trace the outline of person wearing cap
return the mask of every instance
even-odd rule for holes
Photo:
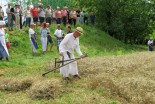
[[[64,34],[62,30],[61,29],[60,24],[58,24],[57,27],[56,31],[54,33],[55,38],[56,36],[57,46],[57,50],[59,50],[59,46],[61,41],[63,40],[64,36]]]
[[[5,30],[4,29],[5,21],[0,21],[0,60],[3,60],[1,59],[6,58],[7,62],[8,61],[10,60],[8,58],[9,54],[6,44],[5,39]]]
[[[4,16],[4,12],[1,5],[0,8],[0,20],[3,20]]]
[[[77,27],[75,31],[72,33],[67,34],[60,44],[59,47],[59,51],[62,61],[65,60],[75,59],[74,54],[74,50],[76,50],[76,53],[77,51],[79,57],[81,58],[85,57],[84,56],[81,51],[80,48],[79,42],[79,38],[81,35],[82,33],[83,35],[83,29],[81,27]],[[73,75],[74,78],[79,78],[80,80],[79,74],[78,76],[78,71],[77,62],[75,61],[67,65],[60,68],[60,74],[62,74],[65,80],[70,80],[69,75],[69,74]],[[62,63],[65,64],[69,62],[67,62]]]
[[[37,51],[38,47],[36,39],[36,34],[34,30],[34,29],[36,25],[33,23],[30,24],[29,33],[29,37],[32,48],[32,55],[34,55]]]

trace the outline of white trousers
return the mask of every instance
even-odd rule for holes
[[[62,77],[69,77],[69,74],[74,75],[78,75],[78,73],[77,62],[75,61],[67,65],[60,68],[60,74],[64,76]],[[64,55],[64,60],[69,60],[70,59],[68,55],[67,56],[67,52],[65,52]],[[75,58],[74,55],[74,54],[70,54],[72,60],[73,59]],[[66,64],[71,61],[66,61],[68,62],[64,62],[64,64]],[[62,57],[60,57],[61,59],[62,61]],[[61,65],[62,65],[62,64],[61,63]]]
[[[34,53],[38,52],[37,51],[34,45],[33,44],[33,43],[30,38],[30,42],[32,47],[32,52]]]
[[[42,47],[42,51],[45,52],[46,51],[47,43],[47,37],[41,37]]]
[[[19,14],[15,14],[15,19],[16,17],[15,24],[16,29],[20,29],[20,19]]]

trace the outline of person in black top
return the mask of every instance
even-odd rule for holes
[[[48,45],[50,42],[50,51],[52,51],[53,44],[53,40],[51,34],[50,36],[49,23],[46,23],[48,32],[47,33],[47,46],[46,51],[48,51]]]
[[[72,33],[71,28],[71,26],[68,26],[67,29],[67,34]]]

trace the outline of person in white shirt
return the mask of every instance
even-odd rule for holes
[[[154,45],[153,39],[149,39],[147,45],[148,43],[148,51],[153,51],[153,43]]]
[[[59,49],[59,45],[62,40],[63,40],[64,36],[64,34],[62,30],[61,29],[60,24],[58,24],[57,27],[56,31],[54,33],[55,38],[56,36],[57,46],[58,51]]]
[[[20,28],[20,18],[19,14],[20,10],[20,5],[19,4],[15,4],[14,12],[15,16],[15,27],[18,31]]]
[[[37,24],[31,23],[30,25],[29,32],[29,36],[30,42],[32,46],[32,55],[34,55],[37,51],[38,47],[36,39],[36,34],[34,30],[34,29],[36,25]]]
[[[42,50],[44,54],[46,52],[47,44],[47,39],[48,31],[47,26],[45,21],[44,23],[43,21],[42,26],[40,30],[41,38],[42,46]]]
[[[26,23],[26,27],[29,26],[30,28],[31,19],[32,15],[31,17],[31,10],[29,6],[27,6],[27,10],[25,11]]]
[[[62,61],[65,60],[75,59],[74,54],[74,50],[76,50],[76,51],[81,59],[82,58],[84,57],[84,56],[81,51],[80,49],[79,42],[79,35],[80,37],[83,32],[83,29],[81,27],[77,27],[74,33],[71,33],[67,34],[60,44],[59,47],[59,51]],[[79,74],[78,76],[78,71],[77,62],[75,61],[67,65],[60,68],[60,74],[62,74],[65,80],[70,80],[69,75],[69,74],[73,75],[74,78],[79,78],[80,80]],[[65,64],[69,62],[67,62],[62,63]]]
[[[11,7],[9,2],[8,4],[8,8],[6,10],[7,15],[8,19],[8,25],[9,31],[12,30],[13,30],[13,22],[12,15],[13,15],[11,11]]]
[[[0,60],[3,60],[1,59],[6,58],[7,62],[8,61],[10,60],[8,58],[9,54],[6,44],[5,39],[5,30],[4,29],[5,21],[0,21]]]

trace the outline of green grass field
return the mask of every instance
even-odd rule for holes
[[[25,78],[32,79],[32,83],[31,87],[20,91],[15,91],[9,90],[11,91],[2,90],[4,83],[0,83],[0,104],[87,104],[121,104],[121,100],[117,99],[117,97],[113,96],[109,96],[109,91],[105,88],[100,86],[94,89],[90,88],[88,82],[86,83],[88,77],[82,78],[82,80],[75,81],[75,80],[69,83],[64,82],[58,71],[50,73],[45,79],[41,76],[45,71],[50,70],[54,67],[54,59],[59,57],[55,44],[54,44],[52,52],[47,52],[46,54],[42,54],[40,37],[39,30],[39,26],[36,31],[37,31],[37,41],[39,45],[39,48],[36,55],[32,57],[31,47],[28,36],[28,28],[25,28],[19,31],[15,31],[9,32],[10,36],[11,47],[10,52],[10,62],[6,62],[4,59],[0,64],[0,82],[4,81],[8,79],[15,82],[7,82],[7,86],[11,86],[10,89],[18,83],[18,81],[22,80]],[[107,56],[107,57],[120,55],[129,54],[139,51],[144,51],[146,47],[143,47],[127,45],[111,37],[104,32],[94,27],[90,26],[81,25],[84,30],[84,35],[80,37],[80,41],[81,51],[88,54],[91,63],[91,59],[94,59]],[[42,82],[41,86],[44,86],[44,82],[48,80],[52,80],[57,79],[62,86],[60,93],[56,98],[47,100],[48,99],[31,99],[30,92],[32,86],[38,83]],[[56,30],[56,25],[52,25],[50,28],[53,39],[56,44],[55,39],[53,35],[55,28]],[[64,29],[65,31],[65,27],[61,27]],[[92,63],[90,66],[94,64]]]

